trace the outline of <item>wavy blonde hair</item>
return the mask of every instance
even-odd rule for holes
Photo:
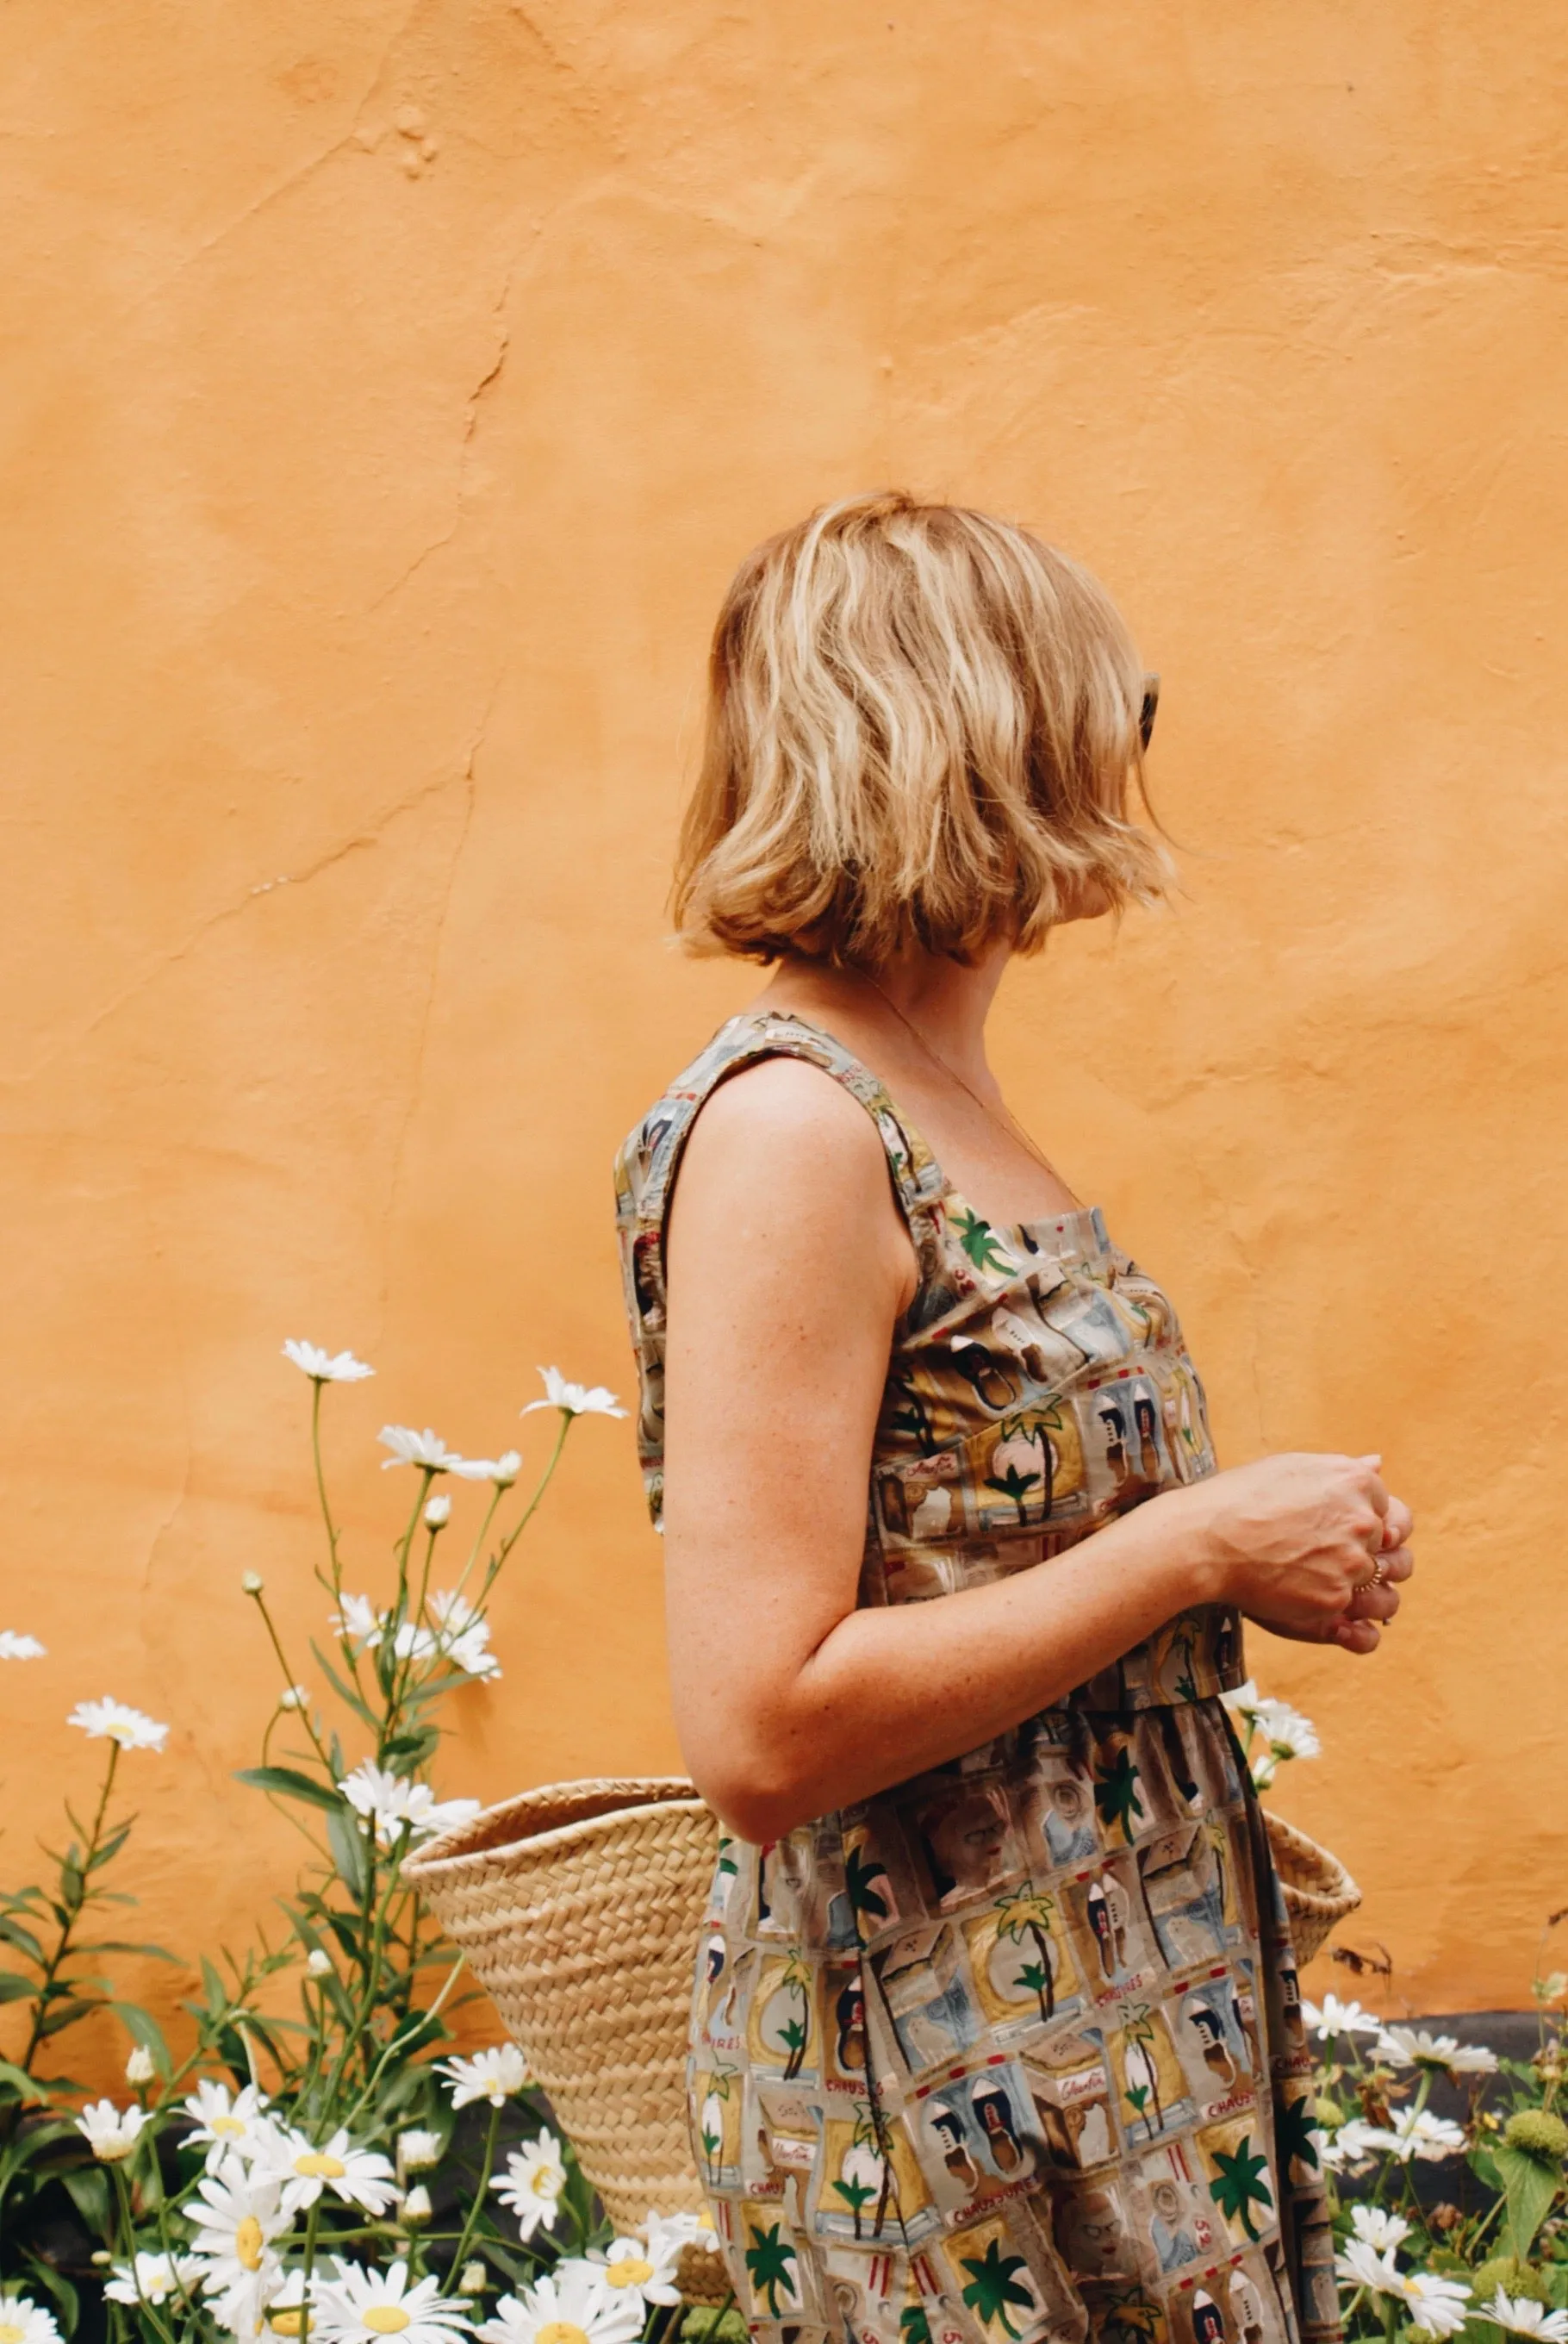
[[[1077,563],[1019,527],[975,511],[888,492],[836,501],[756,550],[739,568],[718,620],[710,654],[708,720],[701,771],[683,823],[671,901],[678,932],[689,950],[773,959],[788,950],[873,969],[911,945],[968,959],[1000,937],[1032,953],[1061,914],[1091,899],[1111,909],[1157,897],[1169,881],[1169,861],[1156,836],[1131,816],[1134,791],[1143,795],[1140,722],[1145,677],[1130,632],[1102,587]]]

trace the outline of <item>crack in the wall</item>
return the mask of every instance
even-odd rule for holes
[[[284,886],[305,886],[350,855],[379,844],[384,832],[405,814],[416,811],[424,802],[450,789],[463,776],[447,773],[407,793],[368,825],[337,844],[299,872],[284,874],[251,885],[244,894],[200,921],[177,945],[155,956],[121,991],[81,1025],[69,1031],[24,1071],[3,1078],[5,1089],[20,1090],[51,1070],[67,1055],[83,1045],[169,969],[186,960],[213,931],[242,916],[258,901]]]
[[[485,743],[503,678],[498,672],[472,738],[460,776],[467,795],[464,813],[451,856],[431,950],[429,976],[421,1016],[407,1101],[393,1152],[382,1224],[384,1239],[380,1300],[383,1326],[389,1305],[389,1268],[386,1243],[400,1197],[407,1146],[422,1102],[427,1044],[438,985],[441,959],[453,895],[472,823],[477,799],[477,760]]]

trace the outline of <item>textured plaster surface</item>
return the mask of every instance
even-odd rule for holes
[[[264,1572],[295,1652],[317,1626],[302,1381],[277,1357],[286,1334],[357,1347],[381,1372],[328,1406],[357,1551],[349,1583],[374,1584],[397,1492],[371,1446],[388,1416],[493,1454],[546,1359],[624,1387],[628,1372],[611,1242],[608,1158],[631,1118],[749,988],[744,973],[683,964],[664,945],[660,904],[713,607],[739,552],[826,495],[897,480],[1028,518],[1101,571],[1166,680],[1154,779],[1184,852],[1185,895],[1170,915],[1068,936],[1005,989],[997,1057],[1038,1133],[1180,1298],[1231,1461],[1278,1446],[1378,1448],[1421,1513],[1421,1586],[1375,1664],[1254,1640],[1256,1672],[1317,1717],[1327,1755],[1287,1775],[1280,1803],[1341,1851],[1369,1891],[1353,1942],[1383,1941],[1415,2007],[1518,2003],[1543,1910],[1564,1900],[1555,1801],[1567,1746],[1560,1330],[1568,1309],[1564,667],[1564,27],[1552,10],[1302,7],[771,6],[699,0],[276,0],[266,9],[15,4],[0,34],[10,356],[5,373],[5,1017],[0,1026],[8,1583],[2,1622],[44,1636],[50,1660],[5,1672],[7,1874],[90,1770],[64,1711],[106,1690],[173,1721],[167,1756],[130,1760],[142,1933],[189,1949],[243,1940],[295,1861],[290,1835],[229,1773],[253,1760],[274,1689],[239,1575]],[[658,1552],[642,1519],[628,1427],[588,1424],[497,1618],[504,1684],[466,1694],[440,1787],[492,1798],[545,1778],[670,1764]]]

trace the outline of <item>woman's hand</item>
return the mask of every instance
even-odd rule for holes
[[[1380,1458],[1292,1451],[1221,1473],[1172,1496],[1179,1502],[1195,1501],[1219,1594],[1273,1633],[1301,1641],[1334,1643],[1355,1654],[1371,1653],[1399,1607],[1398,1587],[1414,1568],[1407,1543],[1413,1521],[1409,1507],[1387,1492],[1379,1475]],[[1370,1583],[1381,1565],[1381,1584]]]

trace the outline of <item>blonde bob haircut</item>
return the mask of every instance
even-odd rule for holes
[[[1000,938],[1023,954],[1040,950],[1053,922],[1077,909],[1113,909],[1161,894],[1170,868],[1159,840],[1129,812],[1135,789],[1144,806],[1140,724],[1145,677],[1130,632],[1102,587],[1083,569],[1021,528],[972,510],[885,492],[833,502],[751,553],[731,584],[712,639],[707,729],[700,774],[684,820],[671,900],[678,933],[690,951],[774,959],[789,951],[874,970],[912,945],[967,961]]]

